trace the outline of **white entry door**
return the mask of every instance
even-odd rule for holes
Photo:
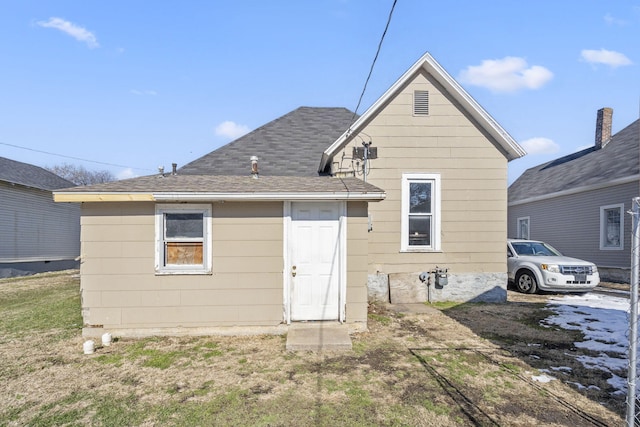
[[[316,320],[338,320],[340,309],[340,275],[342,266],[340,248],[340,211],[341,205],[337,203],[317,203],[293,202],[291,208],[291,235],[289,252],[291,271],[290,291],[291,299],[291,320],[295,321]]]

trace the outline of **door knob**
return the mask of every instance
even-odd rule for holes
[[[296,265],[292,266],[292,277],[295,277],[296,275],[296,266],[294,266]]]

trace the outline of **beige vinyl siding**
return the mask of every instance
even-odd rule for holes
[[[185,328],[198,329],[251,326],[277,326],[283,322],[283,243],[284,227],[282,202],[213,203],[211,245],[213,274],[191,275],[156,275],[155,270],[155,205],[150,202],[104,202],[82,204],[82,253],[81,274],[82,304],[85,327],[134,334],[160,333],[164,330]],[[367,202],[348,202],[347,207],[347,266],[346,323],[367,323],[367,222]]]
[[[137,202],[120,203],[83,203],[82,234],[82,282],[83,312],[87,326],[129,329],[142,329],[188,327],[215,327],[253,325],[278,325],[282,320],[283,221],[282,216],[283,206],[281,202],[265,203],[213,203],[211,249],[213,256],[213,275],[156,275],[154,267],[155,235],[155,208],[153,203]]]
[[[546,199],[528,203],[509,206],[509,237],[517,237],[517,218],[526,216],[530,217],[530,238],[547,242],[565,254],[593,262],[602,267],[613,267],[630,268],[631,256],[630,252],[632,223],[631,216],[626,213],[632,208],[631,203],[632,199],[638,196],[638,182],[633,182],[625,184]],[[600,207],[624,203],[624,246],[623,250],[600,250]]]
[[[367,230],[368,224],[367,202],[352,202],[347,205],[347,274],[346,319],[347,323],[361,322],[366,323],[367,319],[367,304],[368,292],[367,288],[368,242],[368,234]]]
[[[365,127],[364,132],[378,149],[378,158],[371,161],[367,182],[385,189],[387,196],[383,202],[370,204],[369,210],[373,218],[373,232],[369,234],[369,272],[399,273],[418,272],[438,266],[449,268],[451,273],[482,272],[506,273],[506,260],[504,248],[507,231],[507,160],[499,149],[440,89],[439,85],[433,83],[428,74],[421,72]],[[403,173],[417,173],[440,174],[441,184],[441,252],[401,253],[401,186]],[[428,90],[430,99],[429,116],[416,116],[412,115],[414,90]],[[344,150],[350,153],[353,143]]]
[[[52,192],[7,183],[0,181],[0,263],[14,263],[39,261],[72,260],[80,254],[80,208],[77,204],[59,203],[53,203]]]

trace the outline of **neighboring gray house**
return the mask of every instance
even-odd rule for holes
[[[66,269],[79,267],[76,258],[80,255],[80,205],[71,203],[54,203],[52,194],[53,190],[72,187],[74,184],[40,167],[0,157],[0,277]]]
[[[508,204],[508,237],[533,239],[546,241],[565,254],[597,263],[602,279],[614,281],[628,281],[630,272],[631,218],[627,213],[631,208],[632,199],[640,195],[639,170],[640,154],[639,150],[640,120],[634,122],[612,136],[611,131],[613,110],[609,108],[598,110],[594,146],[527,170],[509,187]]]

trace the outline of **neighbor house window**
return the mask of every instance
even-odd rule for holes
[[[522,217],[517,219],[517,226],[518,228],[517,233],[517,237],[521,239],[530,239],[530,217]]]
[[[440,250],[440,174],[420,174],[403,174],[402,181],[401,251],[419,251]]]
[[[193,205],[187,204],[183,205],[163,204],[156,206],[156,272],[163,274],[202,274],[211,272],[211,252],[210,248],[211,236],[211,205]]]
[[[623,217],[624,208],[624,204],[604,206],[600,208],[600,250],[622,250],[623,246],[624,216]]]

